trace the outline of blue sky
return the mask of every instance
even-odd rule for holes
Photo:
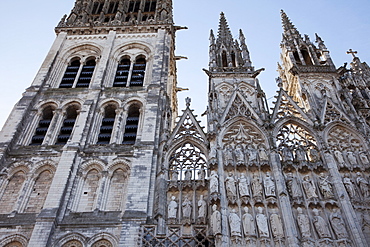
[[[354,0],[350,1],[338,0],[312,0],[308,1],[294,0],[262,0],[258,1],[234,0],[174,0],[174,14],[176,25],[186,26],[190,29],[177,32],[176,55],[188,56],[189,60],[180,60],[177,65],[179,87],[185,87],[191,90],[179,93],[180,110],[184,108],[184,97],[192,97],[192,107],[198,115],[205,111],[207,102],[207,88],[208,80],[202,69],[208,66],[209,29],[217,30],[220,12],[224,11],[234,37],[238,39],[238,30],[243,29],[253,64],[256,69],[263,68],[267,69],[259,77],[260,82],[268,98],[274,97],[277,89],[275,79],[278,75],[276,71],[276,65],[279,60],[281,35],[282,31],[280,16],[280,9],[284,9],[302,35],[307,33],[314,41],[314,34],[318,33],[325,42],[337,67],[351,61],[351,56],[347,55],[346,51],[351,48],[357,51],[361,60],[370,62],[370,0]],[[20,98],[25,89],[30,86],[55,37],[54,28],[64,14],[69,14],[75,0],[14,0],[3,2],[0,23],[1,36],[0,43],[0,53],[2,57],[0,61],[0,126],[3,125],[13,106]],[[201,123],[205,125],[204,118]]]

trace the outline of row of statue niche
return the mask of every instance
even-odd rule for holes
[[[313,163],[316,163],[321,161],[320,155],[316,147],[312,146],[306,149],[306,148],[302,146],[298,146],[297,149],[296,147],[293,154],[293,148],[286,144],[282,144],[280,151],[281,161],[284,163],[291,163],[295,162],[299,163],[303,163],[303,164],[309,161]]]
[[[187,197],[189,196],[185,196],[184,199],[181,204],[181,209],[182,215],[180,218],[178,215],[178,210],[179,206],[178,204],[175,196],[171,196],[171,200],[168,204],[168,214],[167,216],[169,220],[175,220],[175,222],[178,218],[182,219],[186,221],[190,221],[192,218],[193,206],[193,202]],[[206,223],[207,213],[207,204],[205,200],[203,195],[200,195],[199,199],[197,202],[197,214],[198,223]]]
[[[269,216],[268,213],[264,213],[264,207],[257,207],[255,217],[252,211],[251,213],[249,207],[243,207],[244,212],[240,218],[235,209],[231,209],[228,216],[228,220],[230,232],[230,236],[241,237],[243,232],[245,237],[262,237],[267,238],[271,237],[270,232],[271,230],[272,237],[279,239],[285,238],[284,237],[283,225],[277,209],[272,209]],[[216,204],[212,205],[211,228],[214,235],[222,234],[221,219],[221,215]]]
[[[349,173],[344,173],[342,181],[350,198],[355,198],[357,195],[357,193],[356,184],[358,188],[360,193],[366,201],[370,199],[370,190],[369,186],[370,182],[359,172],[357,172],[355,176]]]
[[[245,149],[244,144],[237,144],[234,149],[232,145],[228,145],[224,147],[224,160],[226,165],[238,165],[236,166],[243,165],[252,165],[257,164],[260,162],[264,163],[268,162],[269,158],[264,145],[259,145],[258,149],[253,146],[255,145],[251,144],[247,145]]]
[[[288,191],[290,195],[293,199],[303,199],[303,192],[305,193],[307,199],[317,199],[319,198],[316,187],[316,183],[313,180],[309,174],[303,175],[303,180],[301,183],[299,180],[292,172],[286,174],[286,183]],[[334,197],[332,185],[328,175],[322,172],[319,175],[317,179],[317,185],[322,195],[325,199],[330,199]],[[302,184],[303,191],[300,189]]]
[[[199,169],[189,169],[181,170],[174,168],[176,169],[172,169],[170,173],[171,173],[171,181],[176,181],[180,180],[184,181],[199,180],[204,180],[206,176],[206,171],[204,167],[202,167]]]
[[[328,216],[328,220],[325,220],[320,214],[320,210],[315,207],[312,211],[312,215],[313,216],[309,217],[300,206],[297,209],[297,214],[296,218],[297,222],[302,238],[309,239],[313,237],[313,234],[311,230],[310,223],[310,218],[312,219],[313,226],[317,234],[318,238],[322,239],[325,238],[332,238],[330,227],[333,231],[337,239],[343,239],[348,238],[348,233],[342,216],[339,209],[335,207],[332,211]]]
[[[341,151],[336,147],[333,148],[333,153],[335,158],[337,162],[338,168],[346,168],[350,170],[354,169],[352,168],[362,167],[366,168],[370,166],[368,157],[366,151],[354,152],[352,150],[342,151]]]
[[[275,185],[274,180],[268,171],[265,175],[262,180],[261,174],[253,173],[251,181],[243,172],[238,178],[230,171],[228,175],[225,179],[225,183],[226,193],[227,197],[230,201],[235,202],[237,198],[237,193],[239,193],[240,198],[251,197],[262,197],[264,192],[266,197],[275,197]],[[210,194],[219,193],[219,179],[218,175],[216,171],[211,171],[210,179]]]

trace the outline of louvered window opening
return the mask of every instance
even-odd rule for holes
[[[89,87],[93,75],[94,69],[95,71],[96,62],[93,60],[89,60],[82,68],[80,76],[77,82],[76,87],[77,88]]]
[[[145,74],[146,64],[145,58],[140,58],[138,59],[137,59],[133,67],[132,75],[130,83],[130,87],[139,86],[143,86]]]
[[[103,120],[102,118],[102,123],[100,128],[100,132],[98,136],[98,139],[97,144],[109,144],[111,139],[112,133],[116,115],[116,108],[112,106],[107,106],[105,109],[105,114]]]
[[[80,61],[78,60],[76,60],[72,62],[70,66],[68,66],[60,84],[59,88],[72,88],[75,80],[77,76],[80,66]]]
[[[128,116],[126,120],[125,131],[123,139],[123,144],[131,145],[135,144],[137,135],[140,114],[139,109],[137,106],[132,106],[129,111]]]
[[[129,75],[130,67],[131,63],[129,59],[122,59],[119,65],[118,65],[116,73],[115,78],[113,85],[113,87],[125,87],[127,84]]]
[[[66,144],[70,137],[73,130],[73,129],[76,119],[74,118],[70,119],[65,119],[63,122],[63,126],[61,127],[60,134],[58,135],[56,144],[59,145],[61,145]]]
[[[42,145],[43,142],[45,138],[46,134],[48,130],[53,117],[53,109],[50,107],[48,107],[44,109],[42,118],[39,122],[38,127],[36,128],[34,136],[32,137],[30,145]]]

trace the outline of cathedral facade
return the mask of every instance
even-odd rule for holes
[[[34,81],[14,108],[0,133],[0,246],[8,247],[43,246],[71,247],[194,246],[258,246],[269,247],[298,246],[363,247],[370,246],[370,159],[369,155],[370,119],[370,67],[351,50],[353,60],[349,66],[336,67],[322,38],[317,35],[314,43],[307,34],[302,36],[285,13],[281,11],[283,34],[276,101],[270,109],[258,79],[261,69],[254,69],[242,29],[236,41],[231,33],[225,15],[221,13],[218,32],[210,34],[209,68],[204,70],[209,79],[206,133],[193,113],[190,99],[186,99],[186,108],[178,119],[176,63],[181,57],[175,55],[175,33],[183,28],[173,23],[171,0],[77,0],[70,14],[62,18],[55,30],[57,36]]]

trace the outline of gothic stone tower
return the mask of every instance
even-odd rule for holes
[[[0,155],[0,246],[135,246],[139,235],[139,226],[152,216],[154,195],[152,183],[154,179],[157,165],[157,155],[162,129],[170,129],[173,115],[177,112],[174,46],[174,34],[177,29],[172,22],[172,0],[76,0],[75,5],[69,16],[64,16],[56,28],[57,37],[34,81],[14,108],[0,135],[1,148]]]

